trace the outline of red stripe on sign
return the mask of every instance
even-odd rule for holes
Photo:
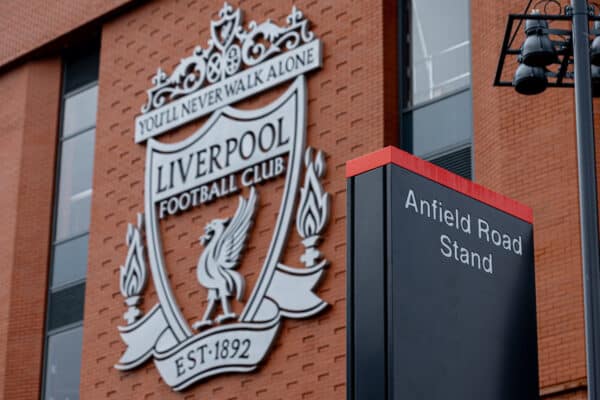
[[[377,168],[390,164],[394,164],[456,191],[525,221],[533,224],[533,210],[529,207],[453,173],[392,146],[388,146],[382,149],[346,162],[346,178],[350,178]]]

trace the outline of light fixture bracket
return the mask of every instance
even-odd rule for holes
[[[549,23],[560,21],[571,24],[573,9],[569,6],[565,6],[563,14],[509,14],[494,81],[494,86],[502,86],[513,87],[512,73],[514,69],[505,67],[511,57],[515,63],[520,63],[521,46],[515,46],[513,42],[519,33],[520,26],[528,20],[545,20]],[[572,30],[568,29],[549,27],[547,31],[551,37],[552,43],[556,50],[557,60],[545,69],[549,87],[574,88],[573,57]],[[600,15],[595,15],[593,7],[589,7],[589,22],[600,21]],[[590,39],[600,34],[600,30],[595,27],[590,30]]]

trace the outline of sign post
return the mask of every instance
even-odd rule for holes
[[[529,400],[538,398],[538,373],[532,215],[531,209],[397,149],[390,147],[348,163],[348,399],[401,399],[405,400],[450,398],[454,399]]]

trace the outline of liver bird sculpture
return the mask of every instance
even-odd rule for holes
[[[215,318],[218,323],[238,317],[229,308],[229,298],[235,294],[238,301],[243,298],[245,283],[243,277],[235,270],[239,264],[241,254],[245,247],[249,230],[252,224],[256,209],[257,197],[256,190],[252,186],[248,199],[239,196],[239,203],[236,213],[232,218],[220,219],[214,219],[205,226],[205,234],[198,239],[205,248],[199,259],[197,266],[197,278],[200,284],[208,290],[208,304],[202,320],[198,321],[192,325],[195,330],[213,324],[211,317],[217,307],[217,300],[220,300],[223,313]]]

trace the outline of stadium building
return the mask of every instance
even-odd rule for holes
[[[353,356],[356,329],[349,287],[355,283],[347,268],[350,251],[347,178],[369,169],[347,170],[347,162],[392,145],[438,166],[418,163],[437,179],[449,170],[463,178],[450,178],[449,188],[465,188],[472,181],[532,209],[537,317],[537,374],[541,399],[587,399],[585,331],[573,89],[552,89],[533,97],[493,85],[509,13],[523,13],[527,1],[456,0],[336,1],[212,0],[7,0],[0,3],[0,208],[4,216],[0,247],[0,399],[94,399],[366,399],[351,381],[362,359]],[[486,268],[486,252],[468,261]],[[396,389],[385,389],[381,397],[402,398]],[[450,235],[441,253],[453,258]],[[518,255],[519,239],[510,236],[511,251]],[[423,204],[414,199],[414,210],[423,215]],[[460,232],[461,214],[457,209],[455,232]],[[388,372],[385,381],[392,387],[396,376]],[[505,70],[509,81],[516,63]],[[474,385],[478,377],[460,376]],[[456,314],[457,327],[466,316]]]

